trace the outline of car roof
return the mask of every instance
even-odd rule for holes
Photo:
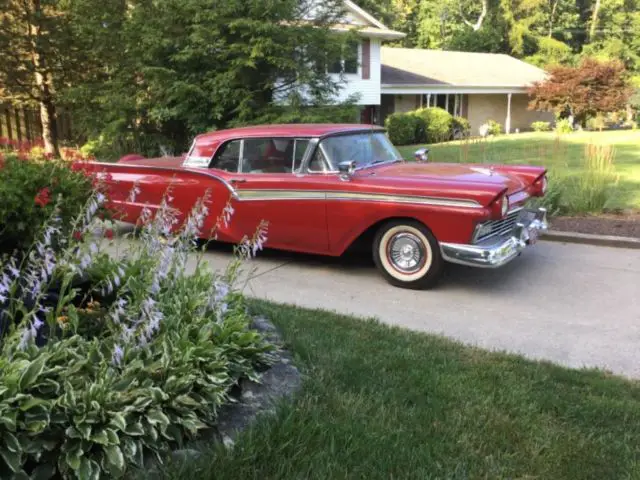
[[[196,140],[206,142],[211,141],[215,142],[224,141],[232,138],[251,137],[321,137],[329,135],[362,131],[384,131],[384,128],[376,125],[364,124],[334,124],[309,123],[305,124],[276,124],[252,126],[227,129],[205,133],[196,136]]]

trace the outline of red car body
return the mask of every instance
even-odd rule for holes
[[[487,267],[500,266],[515,257],[538,231],[546,229],[545,211],[525,209],[529,198],[543,196],[546,185],[546,169],[535,166],[445,164],[402,160],[379,126],[347,124],[293,124],[238,128],[203,134],[196,137],[189,152],[181,156],[148,159],[135,155],[124,157],[116,163],[91,163],[92,169],[108,172],[112,190],[111,205],[123,215],[122,221],[136,223],[144,207],[157,209],[167,189],[171,185],[174,206],[186,216],[196,201],[209,191],[212,203],[202,232],[209,232],[229,199],[235,211],[233,220],[216,231],[218,241],[237,243],[246,235],[251,235],[262,220],[269,221],[268,248],[335,256],[341,255],[360,238],[371,242],[384,226],[405,222],[419,228],[418,237],[402,238],[395,251],[389,250],[387,261],[403,249],[409,259],[411,247],[442,260]],[[513,244],[509,252],[475,252],[471,250],[501,247],[508,239]],[[417,282],[405,281],[387,277],[394,285],[425,287],[425,281]],[[141,190],[134,201],[127,200],[134,184]],[[426,240],[420,232],[426,232],[430,245],[419,247]],[[520,221],[524,212],[529,214],[525,226]],[[498,229],[486,238],[491,229]]]

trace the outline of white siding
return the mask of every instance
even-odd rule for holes
[[[359,50],[359,62],[360,66],[357,74],[345,74],[344,77],[345,82],[338,97],[342,101],[346,100],[351,94],[360,94],[358,101],[358,105],[380,105],[381,85],[381,40],[373,38],[370,41],[370,78],[366,80],[362,78],[362,44]]]

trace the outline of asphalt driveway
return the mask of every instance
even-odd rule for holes
[[[640,378],[640,251],[581,245],[540,242],[510,264],[498,270],[484,270],[452,265],[440,287],[430,291],[411,291],[391,287],[381,278],[368,258],[331,259],[276,252],[261,252],[258,259],[252,261],[255,269],[246,282],[245,293],[250,296],[312,308],[320,308],[365,317],[375,317],[385,323],[442,335],[485,348],[517,352],[531,358],[548,360],[572,367],[598,367],[620,374]],[[223,268],[230,259],[230,248],[215,246],[207,253],[206,258],[215,268]]]

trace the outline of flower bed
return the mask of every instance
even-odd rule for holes
[[[253,238],[248,238],[238,247],[235,259],[224,272],[211,272],[199,258],[192,273],[187,273],[187,259],[198,254],[195,241],[208,210],[208,196],[198,201],[182,224],[170,207],[171,197],[167,194],[160,209],[154,214],[144,209],[138,237],[118,259],[107,253],[109,224],[95,217],[107,198],[98,188],[89,197],[78,214],[70,220],[63,219],[62,199],[41,193],[39,199],[51,212],[42,224],[33,245],[24,256],[9,258],[0,268],[0,478],[121,478],[131,466],[141,467],[149,456],[162,460],[166,452],[215,424],[218,410],[227,401],[230,390],[242,378],[257,379],[257,368],[270,364],[273,346],[251,328],[241,293],[234,289],[235,275],[242,263],[252,257],[266,239],[266,224],[261,224]],[[226,221],[233,210],[228,207],[222,214]]]

